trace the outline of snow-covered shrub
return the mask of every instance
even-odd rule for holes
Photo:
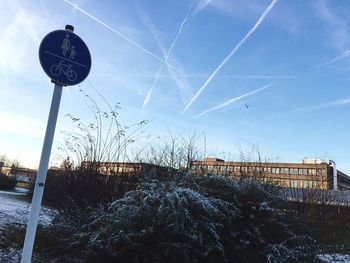
[[[92,217],[91,223],[85,227],[87,233],[89,252],[95,259],[113,260],[133,262],[197,262],[201,261],[208,262],[226,262],[225,249],[220,239],[225,226],[230,225],[236,219],[241,216],[239,211],[234,205],[223,200],[204,196],[190,189],[171,187],[164,185],[149,185],[151,189],[133,191],[126,194],[124,198],[113,202],[107,210],[100,213],[95,213]]]
[[[305,236],[294,236],[288,239],[287,239],[279,244],[270,245],[267,250],[266,254],[268,263],[284,263],[305,262],[319,262],[315,253],[314,254],[315,248],[315,241],[309,237]]]
[[[302,228],[289,205],[281,200],[274,185],[266,185],[251,181],[234,181],[218,176],[180,175],[167,180],[144,179],[137,189],[126,193],[122,198],[109,202],[102,202],[98,204],[82,206],[72,198],[69,211],[60,210],[50,225],[38,228],[34,252],[38,255],[45,256],[45,260],[40,262],[125,262],[216,262],[314,262],[316,245],[307,235],[306,229]],[[23,244],[24,228],[20,226],[13,229],[7,228],[0,232],[0,252],[13,248],[20,250]]]
[[[266,261],[269,254],[269,248],[276,244],[280,244],[299,235],[307,235],[307,230],[300,223],[289,208],[289,204],[280,197],[279,190],[274,184],[266,184],[253,180],[232,180],[219,176],[212,176],[200,177],[190,176],[182,182],[188,185],[192,185],[199,192],[207,196],[213,196],[234,204],[240,211],[242,217],[237,219],[234,223],[241,231],[232,235],[231,231],[226,231],[222,241],[227,243],[224,247],[231,247],[227,251],[227,256],[231,259],[237,258],[239,262]],[[288,242],[286,246],[292,250],[304,245],[310,250],[315,249],[306,239],[295,239],[301,241],[297,243]],[[240,243],[235,242],[238,235]],[[227,227],[232,230],[232,225]]]
[[[66,251],[74,251],[79,253],[79,257],[94,262],[200,262],[284,262],[288,262],[314,258],[314,242],[305,236],[292,213],[288,212],[288,205],[281,200],[275,187],[271,185],[265,185],[252,181],[234,181],[217,176],[202,177],[179,175],[179,177],[161,181],[145,179],[138,190],[128,192],[124,197],[116,201],[93,208],[86,212],[77,207],[77,215],[60,215],[54,222],[55,231],[59,232],[60,228],[67,233],[65,238],[59,241]]]

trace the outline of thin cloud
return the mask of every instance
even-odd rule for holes
[[[167,68],[169,73],[175,82],[178,88],[183,104],[186,105],[193,93],[192,92],[192,88],[186,76],[182,75],[181,75],[177,72],[175,72],[172,68],[168,67]]]
[[[340,55],[326,62],[316,65],[310,68],[312,69],[332,64],[345,59],[350,56],[349,44],[350,46],[350,29],[348,25],[348,20],[345,16],[340,13],[337,13],[337,9],[335,9],[327,3],[332,3],[328,1],[319,1],[313,5],[318,14],[320,18],[324,20],[329,28],[328,33],[327,39],[330,45],[338,51]]]
[[[44,123],[38,120],[31,117],[26,116],[8,112],[0,111],[0,119],[1,123],[6,123],[6,125],[1,125],[0,127],[0,131],[12,134],[18,134],[27,136],[35,138],[40,138],[43,136],[43,132],[45,127]]]
[[[220,75],[216,77],[219,78],[240,79],[295,79],[299,77],[296,75]],[[133,77],[150,78],[154,78],[156,75],[153,73],[135,73],[117,74],[95,73],[95,75],[102,76],[126,77]],[[179,74],[179,76],[183,77],[192,78],[207,78],[207,74]],[[161,74],[160,73],[159,78],[171,78],[172,76],[168,74]]]
[[[336,100],[326,103],[323,104],[310,107],[308,107],[300,109],[300,111],[308,111],[320,109],[325,108],[329,108],[336,107],[344,105],[350,104],[350,97],[348,98],[344,98]]]
[[[258,92],[263,90],[272,86],[274,84],[268,84],[270,85],[266,85],[260,88],[250,92],[237,97],[231,99],[215,107],[209,109],[205,111],[204,111],[196,116],[194,117],[196,118],[200,117],[208,113],[219,109],[227,106],[246,97],[253,95]]]
[[[271,10],[274,7],[278,0],[273,0],[267,8],[260,17],[253,27],[235,47],[225,58],[209,77],[204,84],[197,92],[190,101],[187,105],[182,112],[183,115],[192,104],[199,96],[204,90],[210,82],[216,75],[221,69],[230,59],[246,41],[255,31],[260,25]]]
[[[165,56],[165,62],[162,64],[157,73],[151,88],[148,93],[145,99],[143,104],[143,108],[149,103],[151,95],[158,81],[160,75],[165,66],[168,62],[169,57],[177,41],[183,30],[184,26],[186,23],[188,19],[191,14],[192,6],[191,6],[189,10],[181,24],[179,29],[169,49]]]
[[[165,60],[161,58],[145,48],[138,44],[137,43],[115,29],[109,26],[105,23],[99,19],[88,12],[82,9],[78,6],[71,2],[67,0],[63,0],[67,3],[76,9],[92,19],[102,25],[130,43],[134,46],[140,49],[149,55],[161,62],[165,63],[170,67],[177,71],[179,70],[175,68],[175,67],[165,62]]]
[[[338,13],[336,9],[329,5],[330,1],[318,1],[313,4],[320,18],[324,20],[329,28],[329,34],[327,39],[330,45],[331,45],[336,49],[341,52],[348,49],[350,42],[350,30],[348,26],[348,18],[342,14]]]
[[[295,79],[299,77],[295,75],[221,75],[216,77],[221,78],[225,78],[242,79]]]
[[[4,73],[4,76],[21,74],[26,71],[27,74],[30,69],[33,62],[29,59],[32,53],[31,51],[40,41],[38,34],[37,29],[42,23],[41,18],[35,15],[29,15],[21,5],[11,2],[9,5],[14,13],[10,20],[8,20],[8,24],[4,27],[0,36],[0,73]]]

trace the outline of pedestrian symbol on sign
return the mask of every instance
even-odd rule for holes
[[[70,59],[74,59],[74,57],[76,54],[75,48],[73,45],[70,50]]]
[[[69,35],[67,31],[66,36],[63,40],[61,47],[62,49],[62,53],[64,57],[66,57],[66,53],[70,50],[70,44]]]
[[[91,57],[88,48],[81,38],[75,34],[72,30],[66,29],[68,30],[59,30],[49,33],[42,41],[39,52],[39,56],[41,64],[44,70],[49,76],[53,82],[65,86],[77,85],[87,77],[91,67]]]
[[[61,47],[63,56],[66,57],[66,54],[67,56],[69,51],[69,58],[73,60],[76,55],[75,47],[71,45],[71,43],[69,39],[69,34],[67,31],[64,39],[63,39]]]

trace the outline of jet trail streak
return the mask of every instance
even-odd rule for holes
[[[143,104],[143,108],[148,104],[152,93],[157,83],[161,73],[164,67],[168,62],[169,57],[178,39],[182,32],[183,28],[187,21],[191,13],[192,6],[191,6],[178,31],[167,53],[165,57],[164,62],[159,69],[157,73],[151,88],[146,96]]]
[[[333,59],[318,65],[311,67],[311,69],[312,69],[324,66],[337,62],[346,58],[350,56],[350,50],[347,50],[345,51],[340,55],[334,58]]]
[[[113,28],[109,26],[105,23],[99,19],[88,12],[82,9],[73,3],[67,0],[63,0],[67,3],[97,22],[110,30],[133,45],[159,61],[160,61],[167,64],[170,67],[176,70],[176,71],[180,71],[173,66],[167,63],[166,62],[166,61],[153,53],[145,48],[141,46],[123,34]]]
[[[271,10],[277,2],[279,0],[273,0],[267,8],[263,13],[255,24],[245,36],[225,58],[214,71],[209,77],[203,85],[197,92],[190,101],[187,105],[182,112],[183,115],[192,104],[199,96],[204,90],[210,82],[216,75],[221,69],[229,60],[238,50],[246,41],[250,36],[252,34],[253,34],[260,25]]]
[[[270,84],[265,86],[264,86],[258,89],[245,94],[231,99],[225,102],[224,103],[212,108],[205,111],[204,111],[196,116],[194,117],[196,118],[200,117],[210,112],[224,107],[229,105],[248,96],[250,96],[258,92],[267,88],[271,87],[274,84]]]

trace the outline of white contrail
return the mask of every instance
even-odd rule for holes
[[[314,66],[310,68],[312,69],[324,66],[337,62],[346,58],[350,56],[350,50],[347,50],[345,51],[340,55],[327,62],[322,63]]]
[[[191,6],[182,23],[171,45],[166,55],[165,56],[164,62],[159,69],[157,73],[151,88],[150,89],[144,101],[143,105],[142,109],[143,108],[148,104],[152,93],[158,81],[160,75],[164,67],[168,62],[169,57],[179,37],[182,32],[183,28],[187,21],[191,13],[192,7],[193,6]]]
[[[161,73],[164,67],[165,63],[163,63],[159,69],[156,75],[151,87],[148,92],[144,100],[142,108],[144,108],[149,102],[154,89],[157,83]],[[166,60],[167,62],[167,59]]]
[[[198,4],[191,13],[190,17],[191,19],[196,16],[199,12],[205,8],[210,4],[212,0],[200,0]]]
[[[49,12],[43,0],[40,0],[40,2],[45,11],[46,15],[47,15],[52,26],[55,27],[55,24],[52,17]]]
[[[89,17],[99,23],[113,32],[133,45],[138,48],[142,50],[146,53],[158,60],[166,64],[177,71],[180,71],[173,66],[165,62],[165,60],[161,58],[145,48],[141,46],[123,34],[111,27],[106,24],[96,17],[84,10],[75,4],[67,0],[64,0],[64,1]]]
[[[265,86],[264,86],[258,89],[245,94],[231,99],[217,106],[212,108],[205,111],[204,111],[196,116],[194,117],[196,118],[200,117],[210,112],[224,107],[235,102],[244,98],[248,96],[250,96],[258,92],[267,88],[271,87],[274,84],[270,84]]]
[[[339,106],[346,105],[350,104],[350,97],[346,98],[344,98],[336,100],[319,105],[308,107],[302,108],[298,110],[300,111],[307,111],[319,109],[326,108],[338,107]]]
[[[206,81],[202,87],[200,88],[187,105],[182,112],[182,114],[186,112],[186,111],[191,105],[194,102],[207,86],[209,83],[221,69],[237,51],[245,42],[250,36],[260,25],[271,10],[277,2],[279,0],[273,0],[267,8],[260,17],[253,27],[244,37],[235,47],[225,58],[221,63],[214,71]]]

